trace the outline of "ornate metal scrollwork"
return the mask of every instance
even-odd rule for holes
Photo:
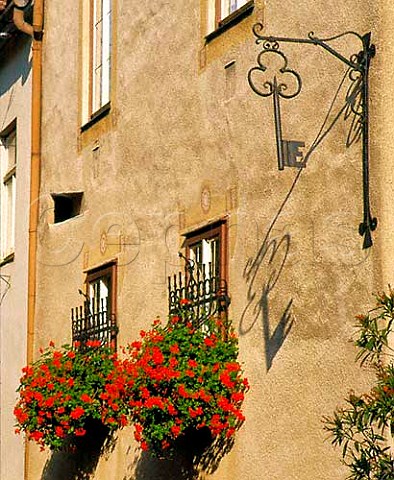
[[[116,341],[118,329],[115,315],[109,311],[107,298],[99,300],[86,298],[83,305],[71,309],[72,341],[75,346],[76,342],[80,343],[80,348],[84,348],[84,344],[89,340],[99,340],[103,346],[116,348]]]
[[[263,26],[260,22],[253,26],[253,32],[256,38],[256,44],[262,45],[262,50],[257,57],[257,66],[251,68],[248,73],[248,81],[251,88],[256,94],[262,97],[273,96],[273,105],[278,164],[278,169],[282,170],[285,166],[301,168],[305,167],[312,153],[328,134],[332,127],[341,117],[350,124],[345,144],[347,148],[362,139],[363,192],[363,219],[359,227],[359,233],[364,237],[363,248],[369,248],[372,244],[371,232],[377,228],[377,219],[371,215],[369,193],[369,106],[368,77],[371,58],[375,55],[375,48],[371,41],[371,33],[362,36],[355,32],[349,31],[327,38],[319,38],[311,31],[306,38],[288,38],[262,35]],[[303,154],[300,149],[306,145],[303,141],[290,141],[282,139],[282,123],[280,105],[280,99],[288,100],[294,98],[302,91],[302,80],[300,74],[294,70],[288,68],[288,59],[281,49],[281,43],[290,43],[316,45],[328,52],[348,67],[347,75],[349,84],[343,105],[329,127],[324,130],[326,122],[338,94],[337,90],[332,104],[320,132],[307,153]],[[334,48],[329,42],[348,36],[354,36],[361,44],[361,50],[348,58]],[[275,63],[275,59],[282,63],[276,63],[276,69],[269,66]]]
[[[180,272],[172,277],[168,277],[168,290],[169,312],[170,315],[178,313],[182,300],[188,300],[187,307],[190,311],[191,320],[196,328],[203,326],[206,321],[213,317],[223,315],[227,318],[227,310],[230,303],[227,288],[227,282],[214,274],[213,269],[202,265],[197,265],[193,260],[187,259],[179,252],[179,256],[185,260],[185,269],[184,273]]]
[[[296,97],[301,92],[302,86],[302,81],[300,75],[295,71],[288,68],[288,60],[284,53],[279,50],[279,43],[275,41],[266,40],[262,42],[263,49],[259,54],[257,58],[258,66],[249,70],[248,75],[248,82],[254,92],[258,95],[264,97],[272,96],[274,113],[278,163],[279,170],[283,170],[284,166],[303,166],[298,160],[299,153],[298,146],[304,146],[304,142],[290,141],[282,139],[282,126],[280,104],[280,99],[291,99]]]

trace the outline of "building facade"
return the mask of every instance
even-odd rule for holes
[[[1,174],[0,195],[0,356],[0,424],[1,432],[0,455],[0,477],[5,479],[24,478],[24,440],[14,434],[15,420],[12,413],[22,368],[26,363],[27,323],[27,280],[28,248],[31,139],[31,42],[28,36],[17,30],[13,22],[13,3],[8,1],[6,7],[0,11],[0,167]]]
[[[389,3],[352,0],[344,4],[303,0],[295,6],[268,0],[216,2],[212,0],[140,2],[132,0],[83,0],[71,3],[46,1],[43,47],[41,180],[37,260],[37,296],[32,344],[35,355],[52,340],[59,345],[72,341],[71,311],[87,298],[103,305],[118,328],[117,343],[123,345],[133,340],[158,314],[164,319],[168,313],[168,277],[183,269],[185,257],[225,281],[231,302],[228,312],[240,341],[240,357],[251,386],[244,404],[245,421],[231,450],[213,471],[190,472],[182,462],[154,460],[137,448],[130,428],[122,429],[112,451],[96,460],[92,479],[125,479],[212,478],[332,480],[347,477],[337,453],[326,440],[321,418],[332,413],[350,389],[367,390],[369,376],[354,363],[355,349],[349,341],[353,333],[354,315],[371,305],[371,293],[392,282],[391,135],[391,34],[393,16]],[[31,444],[27,451],[29,480],[77,478],[76,467],[65,453],[43,453]],[[369,53],[369,132],[363,131],[359,110],[362,87],[356,57],[365,48]],[[373,58],[365,33],[370,32],[377,51]],[[267,79],[266,60],[275,73]],[[366,155],[369,135],[369,168]]]

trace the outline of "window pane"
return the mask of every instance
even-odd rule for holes
[[[6,255],[14,250],[15,238],[15,209],[16,191],[15,184],[16,182],[15,175],[13,175],[6,185],[7,195],[7,203],[8,207],[7,218],[7,250],[5,253]]]
[[[4,139],[4,145],[6,149],[6,155],[7,159],[5,167],[7,171],[13,168],[16,164],[16,133],[17,132],[13,131]]]
[[[111,4],[110,0],[103,0],[103,21],[102,44],[102,74],[101,97],[101,105],[104,105],[109,102],[110,98],[110,70],[111,48]]]
[[[212,238],[202,239],[202,240],[190,246],[190,259],[195,262],[201,273],[205,273],[206,277],[219,276],[220,274],[220,262],[219,237],[214,237]]]
[[[222,19],[229,15],[238,9],[242,6],[246,4],[248,0],[222,0],[221,5],[221,19]]]
[[[94,0],[93,24],[93,60],[92,64],[93,68],[92,77],[92,113],[98,110],[110,100],[110,77],[111,43],[111,0]]]
[[[16,132],[14,129],[11,133],[1,139],[1,153],[0,158],[1,162],[0,169],[2,181],[0,191],[0,235],[1,239],[0,246],[0,257],[3,258],[14,252],[15,248],[16,198]]]
[[[101,307],[103,305],[106,309],[107,303],[109,299],[110,285],[110,276],[106,276],[98,279],[89,283],[89,295],[90,299],[94,302],[95,306]]]
[[[110,328],[111,310],[110,299],[111,279],[111,275],[105,275],[89,282],[90,311],[92,327],[94,328],[94,338],[99,340],[109,345],[111,335]]]

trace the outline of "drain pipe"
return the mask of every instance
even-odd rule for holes
[[[27,363],[31,363],[34,359],[34,343],[35,321],[37,268],[37,231],[39,215],[40,174],[41,154],[41,103],[42,89],[41,85],[42,81],[42,40],[44,5],[44,0],[35,0],[33,8],[33,19],[32,32],[33,39],[32,46],[32,91],[31,124],[31,157],[30,190],[29,229],[28,254],[28,294],[27,317],[27,346],[26,357]],[[25,447],[25,459],[24,472],[25,480],[29,479],[30,454],[29,443],[30,441],[26,440]],[[24,0],[14,0],[15,4],[22,2]],[[19,12],[16,7],[14,11]]]

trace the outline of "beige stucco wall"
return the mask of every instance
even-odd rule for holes
[[[15,236],[15,256],[13,262],[0,266],[0,332],[0,421],[1,425],[0,456],[0,479],[5,480],[19,480],[24,478],[24,449],[23,438],[14,434],[15,419],[13,415],[13,410],[17,397],[16,393],[22,368],[26,361],[27,278],[28,232],[30,169],[30,139],[31,123],[30,119],[31,97],[30,40],[20,38],[18,44],[13,46],[8,54],[1,52],[0,63],[0,133],[16,119],[17,125],[16,215]]]
[[[118,259],[117,313],[120,345],[135,337],[157,315],[166,316],[166,277],[180,268],[177,253],[182,244],[182,233],[227,215],[229,227],[229,287],[232,300],[230,315],[240,338],[240,357],[252,386],[244,405],[246,419],[231,453],[225,457],[212,478],[332,480],[345,478],[346,472],[322,429],[322,416],[331,414],[350,389],[366,390],[369,376],[354,363],[355,351],[349,340],[353,333],[354,316],[372,303],[371,293],[392,282],[391,134],[392,124],[391,72],[392,24],[389,4],[354,0],[346,2],[302,0],[296,3],[256,0],[253,15],[204,46],[202,21],[205,3],[186,1],[129,2],[118,0],[114,3],[115,18],[111,113],[81,135],[80,130],[81,73],[80,54],[81,17],[78,3],[47,2],[44,47],[42,192],[35,350],[53,340],[59,344],[71,340],[70,309],[82,302],[77,290],[83,287],[84,271],[114,258]],[[362,240],[357,231],[362,218],[361,144],[344,149],[348,125],[339,122],[311,157],[306,169],[300,174],[294,169],[277,170],[272,101],[257,97],[247,85],[247,71],[256,64],[258,50],[250,26],[262,20],[266,34],[303,38],[311,31],[325,38],[351,29],[361,34],[371,30],[378,52],[371,69],[371,212],[380,219],[373,248],[361,250]],[[305,141],[310,147],[346,69],[339,61],[315,46],[285,45],[291,67],[302,73],[303,93],[295,100],[282,103],[284,138]],[[141,479],[181,478],[180,465],[154,462],[138,451],[129,430],[120,433],[115,450],[100,460],[94,478]],[[54,226],[51,192],[83,191],[85,196],[83,215]],[[31,447],[30,479],[60,479],[68,458],[43,454]],[[347,55],[359,52],[358,41],[339,41],[335,45]],[[210,190],[211,204],[208,213],[200,207],[203,188]],[[109,244],[100,243],[105,233]],[[225,67],[234,61],[231,73]]]

